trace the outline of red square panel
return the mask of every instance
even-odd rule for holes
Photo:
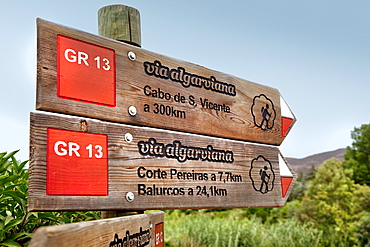
[[[107,145],[108,139],[107,135],[48,128],[47,133],[47,181],[46,188],[48,196],[104,196],[108,195],[108,162]]]
[[[155,247],[164,247],[164,223],[160,223],[155,225]]]
[[[57,96],[64,99],[73,100],[112,107],[116,105],[116,80],[115,51],[107,48],[64,36],[58,34],[57,39],[57,71],[58,75],[57,88]]]

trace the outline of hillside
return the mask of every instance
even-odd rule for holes
[[[327,160],[331,158],[336,158],[340,160],[344,160],[343,156],[346,150],[345,148],[341,148],[343,149],[339,149],[332,151],[316,154],[303,158],[299,159],[295,158],[285,158],[292,167],[297,174],[301,171],[305,174],[311,169],[312,165],[313,165],[317,168],[326,160]]]

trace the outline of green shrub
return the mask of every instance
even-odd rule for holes
[[[359,221],[357,221],[354,227],[354,230],[361,246],[368,247],[370,247],[370,213],[368,212],[363,212]]]
[[[16,160],[14,156],[19,151],[14,151],[10,153],[0,153],[0,246],[22,246],[27,245],[31,238],[33,233],[38,227],[43,226],[91,220],[100,218],[97,212],[28,212],[27,204],[28,192],[28,171],[25,167],[28,161],[21,162]]]
[[[231,210],[229,216],[222,218],[215,216],[214,212],[210,213],[205,213],[201,212],[186,215],[180,212],[175,211],[170,214],[166,213],[165,222],[165,236],[166,246],[171,247],[179,246],[182,247],[190,246],[197,247],[205,246],[214,247],[229,247],[258,246],[262,247],[267,246],[281,247],[294,246],[321,246],[320,242],[323,238],[321,231],[311,228],[311,229],[293,220],[279,221],[275,224],[263,224],[260,218],[253,216],[249,219],[240,217],[241,210]]]
[[[352,170],[344,169],[341,161],[334,159],[329,159],[322,164],[316,174],[315,179],[311,181],[300,206],[296,213],[296,218],[301,222],[321,230],[324,232],[330,246],[353,246],[359,243],[354,228],[354,226],[361,216],[362,212],[370,209],[370,186],[355,184],[351,178]]]

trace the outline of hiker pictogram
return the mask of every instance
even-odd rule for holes
[[[262,181],[261,184],[260,189],[261,193],[266,193],[270,190],[267,188],[269,188],[268,184],[270,179],[270,175],[267,172],[268,168],[265,165],[263,169],[260,169],[261,181]]]
[[[275,175],[271,165],[270,161],[261,155],[251,161],[251,168],[249,172],[250,178],[252,181],[253,188],[257,191],[262,192],[260,193],[265,194],[273,190],[274,186]]]
[[[275,111],[273,102],[263,94],[258,95],[260,96],[255,96],[253,100],[253,105],[252,103],[251,111],[255,125],[264,131],[273,128],[275,119],[276,117],[276,111]]]

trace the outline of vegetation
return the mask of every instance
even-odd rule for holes
[[[314,165],[312,165],[311,169],[305,176],[301,171],[298,175],[297,181],[296,182],[288,199],[288,201],[291,201],[302,197],[307,189],[308,187],[309,182],[314,178],[317,171],[317,170]]]
[[[278,247],[289,246],[318,246],[321,238],[322,240],[322,232],[312,228],[310,229],[294,220],[279,221],[274,224],[264,224],[260,218],[256,216],[249,218],[244,217],[245,210],[239,209],[229,210],[229,215],[220,214],[219,212],[194,212],[185,216],[184,212],[176,211],[166,214],[165,223],[166,231],[165,235],[166,241],[166,246],[181,246],[179,247],[192,246],[196,247],[205,246],[213,246],[217,247],[226,246],[234,247],[241,246],[274,246]]]
[[[370,125],[363,125],[359,128],[355,128],[352,134],[353,142],[352,147],[348,147],[344,162],[334,159],[327,160],[317,170],[314,166],[308,174],[299,174],[296,184],[286,205],[281,208],[275,208],[196,210],[168,210],[165,214],[165,242],[167,247],[180,246],[228,246],[271,246],[275,247],[286,246],[370,246],[370,148]],[[28,161],[23,162],[17,161],[14,156],[17,151],[9,153],[0,153],[0,246],[26,246],[36,228],[43,226],[61,224],[101,218],[98,212],[28,212],[27,205],[28,181],[28,171],[25,167]]]
[[[345,155],[345,159],[344,166],[345,168],[353,170],[353,179],[356,183],[361,184],[365,184],[370,186],[370,124],[363,124],[360,128],[355,127],[351,134],[353,140],[352,147],[348,147]]]
[[[335,159],[327,160],[319,169],[315,177],[311,182],[299,207],[296,211],[296,217],[299,221],[317,229],[321,230],[327,234],[336,235],[336,246],[340,246],[342,242],[347,244],[343,246],[353,245],[357,243],[357,239],[353,231],[354,224],[361,218],[363,212],[368,211],[370,206],[370,187],[356,184],[351,178],[352,174],[352,170],[347,170],[343,169],[342,163]]]

